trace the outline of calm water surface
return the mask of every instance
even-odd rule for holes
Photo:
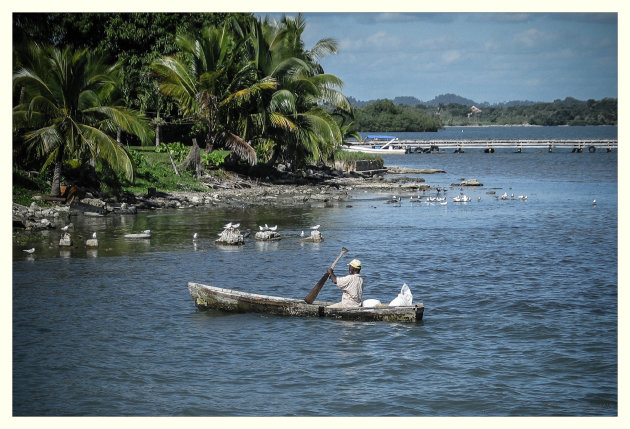
[[[429,185],[446,187],[462,178],[477,178],[484,187],[462,190],[474,201],[458,205],[450,200],[461,192],[458,186],[448,190],[449,205],[386,204],[387,194],[355,193],[350,201],[331,206],[300,209],[163,210],[128,216],[98,218],[74,217],[74,249],[60,253],[56,229],[13,247],[13,415],[24,416],[617,416],[618,334],[617,153],[471,152],[462,154],[416,154],[386,158],[387,165],[444,169],[447,173],[424,176]],[[197,312],[186,288],[189,280],[247,291],[304,298],[344,246],[351,250],[345,259],[361,258],[366,282],[365,298],[394,299],[404,282],[426,307],[424,321],[418,324],[370,323]],[[261,243],[251,239],[238,248],[217,246],[213,241],[227,221],[239,221],[245,229],[275,223],[285,238],[277,243]],[[318,223],[326,240],[319,244],[301,243],[297,234]],[[152,229],[151,241],[126,241],[123,234]],[[341,295],[330,281],[318,298],[335,301]],[[99,250],[89,251],[82,244],[94,230],[99,236]],[[528,200],[498,200],[488,191],[528,196]],[[35,246],[33,258],[20,250]],[[192,241],[194,231],[202,237],[195,246]]]

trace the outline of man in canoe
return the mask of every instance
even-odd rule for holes
[[[363,286],[363,279],[360,275],[361,267],[361,263],[358,259],[354,259],[348,264],[349,268],[349,275],[341,277],[337,277],[334,273],[333,268],[328,268],[327,271],[332,282],[336,284],[343,292],[341,302],[329,306],[329,308],[337,308],[360,307],[362,302]]]

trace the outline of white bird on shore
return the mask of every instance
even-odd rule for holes
[[[97,233],[95,232],[93,232],[92,237],[94,239],[98,238],[97,237]]]
[[[61,228],[61,230],[65,232],[66,231],[67,231],[70,225],[67,225]]]
[[[144,234],[150,234],[151,230],[145,230],[141,232]]]
[[[25,252],[29,254],[31,254],[35,252],[35,248],[30,248],[32,249],[23,249],[23,252]]]
[[[274,231],[278,230],[277,229],[277,225],[273,227],[269,227],[269,230]]]
[[[224,229],[228,229],[232,228],[232,224],[231,222],[229,223],[225,225],[224,224]]]
[[[312,226],[309,228],[312,230],[318,230],[320,227],[319,223],[318,225]]]
[[[198,236],[198,233],[194,233],[193,236],[193,240],[197,240]]]
[[[304,237],[305,235],[304,231],[301,231],[300,236],[300,237]]]
[[[231,229],[235,229],[239,228],[240,224],[241,223],[234,223],[236,224],[232,224]]]
[[[267,229],[263,226],[259,226],[260,231],[264,231]]]

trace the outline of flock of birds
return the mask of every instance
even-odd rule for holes
[[[427,203],[438,203],[441,205],[447,205],[446,196],[439,197],[439,189],[436,197],[428,196],[424,198]],[[495,199],[508,200],[508,199],[517,200],[526,200],[529,198],[525,195],[519,195],[515,197],[513,193],[509,195],[505,192],[500,196],[495,196]],[[453,197],[453,202],[470,202],[472,198],[463,194]],[[240,227],[240,223],[229,222],[224,226],[224,230],[234,231]],[[260,231],[277,231],[277,224],[271,227],[266,224],[259,226]],[[423,196],[419,195],[409,197],[409,203],[421,203]],[[386,202],[390,203],[400,204],[402,200],[401,196],[393,195],[391,199]],[[21,250],[30,255],[35,254],[35,247],[28,249]],[[65,233],[69,230],[70,224],[59,228]],[[311,231],[315,231],[319,230],[320,226],[319,224],[310,227]],[[199,235],[196,231],[193,235],[193,241],[195,242],[199,239]],[[97,240],[97,233],[93,231],[91,240]],[[142,234],[150,234],[151,230],[142,230]],[[597,201],[595,198],[592,203],[593,207],[597,205]],[[300,237],[305,237],[305,232],[301,230]],[[246,230],[245,238],[250,235],[250,231]],[[481,201],[481,197],[478,197],[478,201]],[[221,235],[222,233],[217,234]]]
[[[98,246],[97,232],[93,232],[90,239],[85,242],[88,247],[94,247]],[[59,229],[66,235],[71,225],[70,224],[64,226]],[[28,254],[31,255],[35,253],[35,248],[28,249],[23,249],[23,253],[24,252]],[[151,230],[147,229],[142,231],[141,233],[146,235],[150,235]]]
[[[221,236],[227,231],[234,232],[240,227],[240,223],[229,222],[223,226],[223,231],[216,235]],[[278,225],[270,226],[267,224],[257,226],[260,232],[276,232],[278,229]],[[318,231],[320,227],[320,224],[309,227],[311,231]],[[243,237],[245,238],[249,237],[251,233],[250,229],[248,229],[244,232]],[[199,235],[196,231],[193,235],[193,242],[197,242]],[[300,237],[304,238],[306,235],[304,231],[302,230],[299,235]]]
[[[266,224],[263,226],[259,226],[260,231],[277,231],[277,225],[270,227]]]
[[[411,195],[408,201],[411,203],[415,203],[419,204],[423,202],[430,204],[428,205],[438,204],[444,206],[448,204],[446,196],[439,196],[439,190],[437,196],[426,196],[418,194],[417,196]],[[509,196],[506,192],[500,196],[496,195],[493,197],[497,200],[506,200],[510,199],[515,200],[526,200],[529,198],[525,195],[519,195],[515,197],[513,193]],[[459,195],[451,198],[454,203],[466,203],[472,201],[473,198],[461,192]],[[397,195],[393,195],[386,203],[400,206],[403,200],[403,198]],[[481,197],[477,197],[477,201],[481,201]],[[596,201],[592,202],[595,206]]]
[[[515,195],[512,193],[509,197],[506,191],[505,193],[500,196],[501,200],[506,200],[510,199],[512,200],[516,199],[521,200],[526,200],[529,198],[525,195],[518,195],[516,198]],[[497,195],[496,197],[495,195],[495,199],[498,199]]]
[[[227,230],[234,231],[240,227],[240,223],[229,222],[228,224],[224,225],[224,229],[223,231]],[[259,226],[260,231],[277,231],[279,225],[269,226],[267,224]],[[92,242],[90,246],[92,247],[96,244],[98,244],[93,241],[97,240],[97,233],[93,232],[91,236]],[[30,255],[34,254],[36,250],[34,247],[29,249],[23,249],[22,251]],[[197,242],[199,238],[199,234],[196,231],[193,235],[193,242]],[[67,225],[59,229],[65,233],[66,233],[71,225]],[[320,225],[316,225],[309,228],[313,231],[319,230]],[[147,229],[140,232],[143,234],[150,234],[151,230]],[[243,236],[247,237],[251,234],[249,228]],[[300,237],[305,237],[305,232],[301,230]],[[224,232],[217,234],[220,235]]]

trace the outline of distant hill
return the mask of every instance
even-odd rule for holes
[[[473,100],[462,97],[451,93],[439,95],[434,98],[434,99],[429,101],[423,104],[432,107],[436,107],[441,104],[446,105],[451,103],[464,105],[469,106],[480,104]]]
[[[415,97],[409,96],[399,96],[397,97],[396,97],[392,100],[394,104],[399,105],[406,105],[413,106],[421,104],[425,104],[424,102],[420,100]]]
[[[474,105],[480,107],[502,107],[525,106],[536,104],[538,102],[523,100],[517,100],[491,104],[487,102],[479,102],[450,93],[437,96],[431,100],[426,102],[412,96],[398,96],[392,99],[392,102],[397,105],[407,105],[411,106],[422,105],[429,107],[438,107],[440,104],[447,105],[452,103],[470,106]],[[350,103],[358,107],[363,107],[377,100],[370,100],[366,101],[358,100],[349,95],[348,99]]]

